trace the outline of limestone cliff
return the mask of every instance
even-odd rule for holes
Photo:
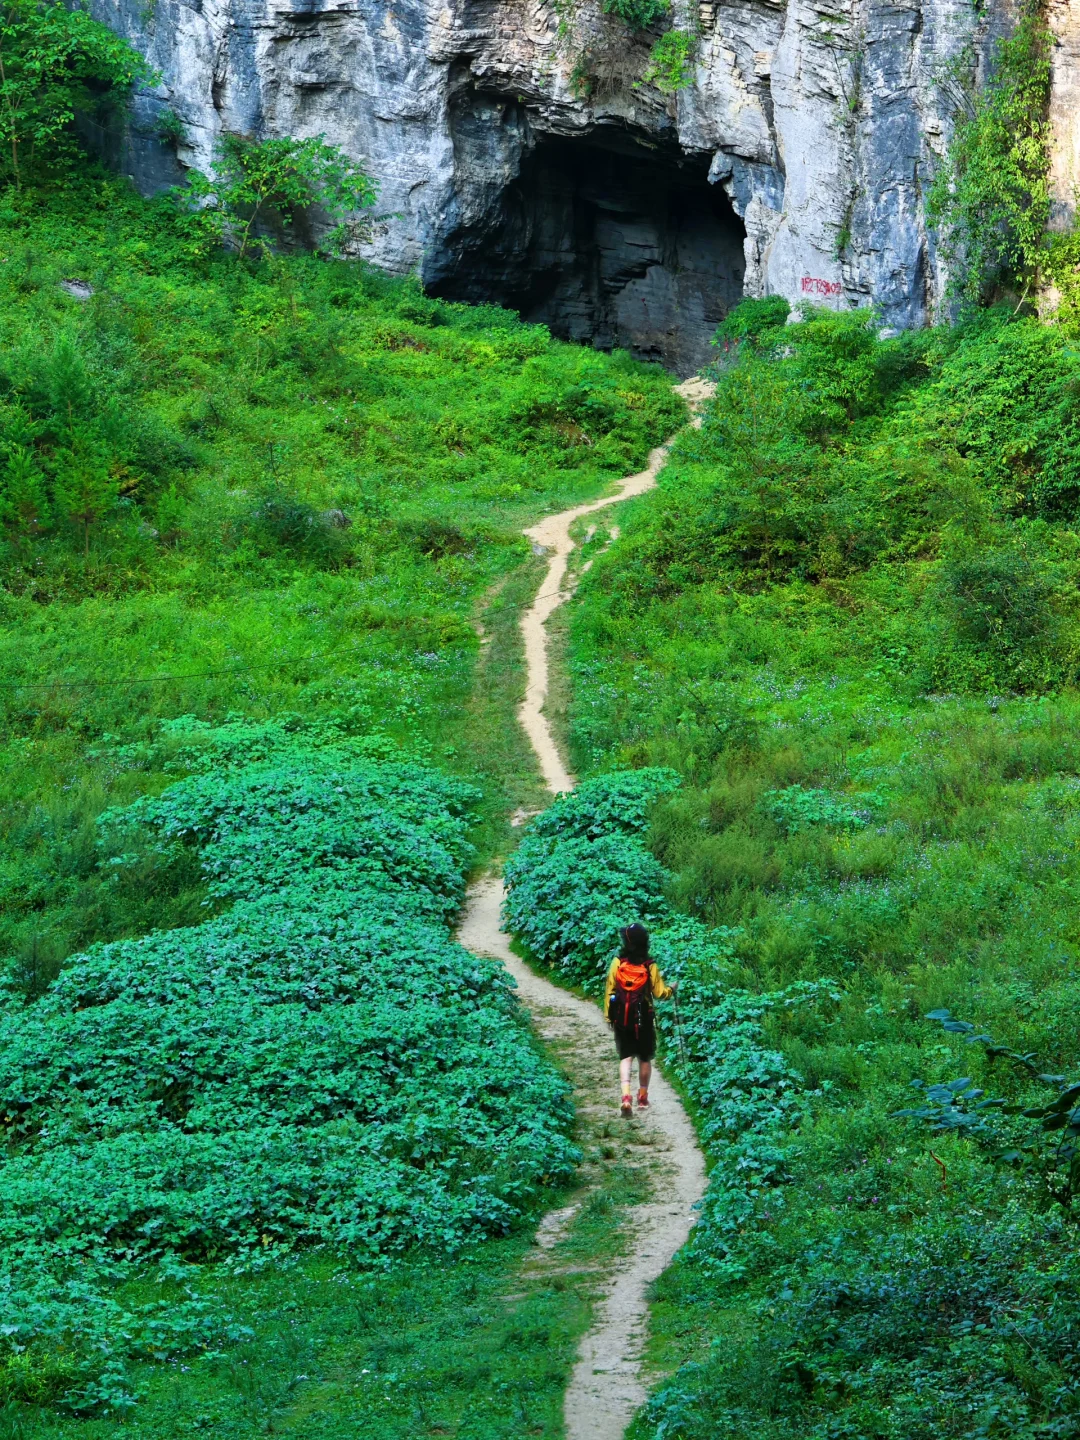
[[[159,87],[138,97],[125,163],[145,189],[173,180],[183,166],[206,166],[220,131],[325,136],[365,161],[381,185],[380,218],[366,257],[397,272],[418,272],[435,294],[509,304],[567,336],[625,346],[688,373],[705,357],[714,324],[739,296],[773,293],[837,305],[876,303],[886,327],[919,325],[940,306],[945,276],[925,219],[923,191],[946,141],[959,98],[950,70],[982,65],[993,37],[1008,25],[1002,0],[708,0],[677,0],[676,21],[701,33],[694,84],[669,97],[641,81],[654,35],[635,36],[617,19],[576,0],[153,0],[92,0],[93,13],[130,37],[162,73]],[[1064,143],[1054,161],[1060,215],[1070,208],[1076,175],[1077,32],[1070,0],[1053,0],[1052,22],[1058,41],[1054,104]],[[152,135],[155,114],[165,107],[179,115],[186,133],[176,157]]]

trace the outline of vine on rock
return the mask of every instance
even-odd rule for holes
[[[985,89],[967,95],[968,115],[958,123],[946,158],[929,192],[929,217],[943,232],[943,251],[954,267],[954,287],[961,297],[972,302],[986,301],[1005,286],[1017,286],[1024,299],[1039,280],[1046,253],[1045,234],[1051,207],[1048,177],[1051,136],[1047,112],[1051,80],[1051,35],[1042,16],[1034,7],[1022,16],[1012,37],[998,42],[991,74]]]
[[[644,30],[664,19],[670,11],[670,0],[601,0],[602,13],[615,15],[624,20],[633,30]]]

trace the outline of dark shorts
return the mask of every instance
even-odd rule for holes
[[[636,1058],[640,1061],[652,1061],[656,1051],[656,1039],[654,1018],[650,1015],[639,1027],[623,1027],[617,1024],[613,1024],[613,1029],[616,1051],[620,1059]]]

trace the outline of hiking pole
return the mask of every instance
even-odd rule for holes
[[[672,986],[672,995],[680,1060],[684,1066],[686,1062],[685,1048],[681,1020],[678,1007],[677,999],[678,981]]]

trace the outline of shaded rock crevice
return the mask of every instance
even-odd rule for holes
[[[674,144],[652,144],[623,127],[599,126],[583,136],[565,137],[536,130],[522,105],[467,88],[457,96],[449,119],[456,171],[463,178],[422,269],[428,290],[451,299],[505,304],[531,321],[547,324],[556,335],[607,349],[620,347],[688,376],[708,360],[711,333],[743,292],[745,229],[723,188],[710,183],[708,155],[687,156]]]

